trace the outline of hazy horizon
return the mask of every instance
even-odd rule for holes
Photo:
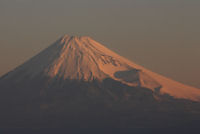
[[[172,0],[164,1],[154,0],[150,1],[146,0],[137,0],[133,1],[129,0],[118,1],[114,0],[104,0],[100,1],[84,0],[71,0],[67,1],[61,0],[56,1],[50,0],[0,0],[0,14],[1,18],[0,25],[1,30],[0,33],[0,59],[1,65],[0,72],[0,76],[13,69],[39,52],[50,45],[63,35],[65,34],[74,35],[86,35],[103,44],[112,50],[136,63],[137,63],[153,71],[186,84],[200,88],[200,61],[200,52],[199,54],[200,46],[200,26],[199,28],[200,20],[200,1],[193,0],[189,1],[183,0]]]

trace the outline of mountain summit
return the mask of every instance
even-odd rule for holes
[[[25,63],[6,75],[3,79],[7,79],[12,78],[17,75],[16,81],[23,81],[25,77],[32,78],[41,76],[46,77],[50,79],[60,79],[63,83],[67,80],[72,80],[91,81],[96,80],[101,81],[107,78],[110,78],[128,85],[130,86],[147,88],[155,92],[162,94],[168,94],[176,98],[181,98],[188,99],[196,101],[200,101],[200,90],[174,81],[152,72],[122,57],[95,41],[91,38],[86,36],[74,36],[64,35],[53,44],[49,47]]]

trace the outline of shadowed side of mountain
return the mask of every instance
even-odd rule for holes
[[[46,79],[48,78],[39,79],[37,78],[34,82],[24,81],[27,84],[21,83],[16,84],[11,82],[9,87],[4,87],[4,92],[1,91],[0,95],[1,101],[0,101],[2,108],[0,125],[4,127],[37,128],[60,128],[64,127],[75,128],[79,126],[83,128],[94,128],[98,127],[103,128],[119,128],[124,129],[142,127],[151,128],[174,127],[189,124],[194,122],[200,122],[200,107],[199,103],[183,99],[177,99],[170,96],[157,94],[146,88],[128,86],[112,79],[106,79],[102,82],[94,80],[93,82],[89,82],[69,80],[63,85],[59,78],[51,82]],[[48,81],[51,84],[43,84]]]

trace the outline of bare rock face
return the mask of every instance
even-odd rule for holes
[[[198,122],[200,118],[200,89],[190,87],[164,77],[148,70],[118,55],[89,37],[84,36],[82,37],[65,35],[50,46],[17,68],[0,78],[0,103],[3,108],[1,112],[2,119],[0,122],[0,126],[7,127],[54,127],[56,128],[68,125],[72,127],[81,126],[84,128],[97,127],[119,127],[123,128],[142,127],[155,127],[172,126],[183,123],[194,124],[194,120]]]

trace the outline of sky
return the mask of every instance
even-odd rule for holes
[[[42,50],[47,47],[64,34],[89,36],[119,54],[153,71],[183,83],[200,88],[200,13],[200,0],[0,0],[0,76],[15,68]]]

